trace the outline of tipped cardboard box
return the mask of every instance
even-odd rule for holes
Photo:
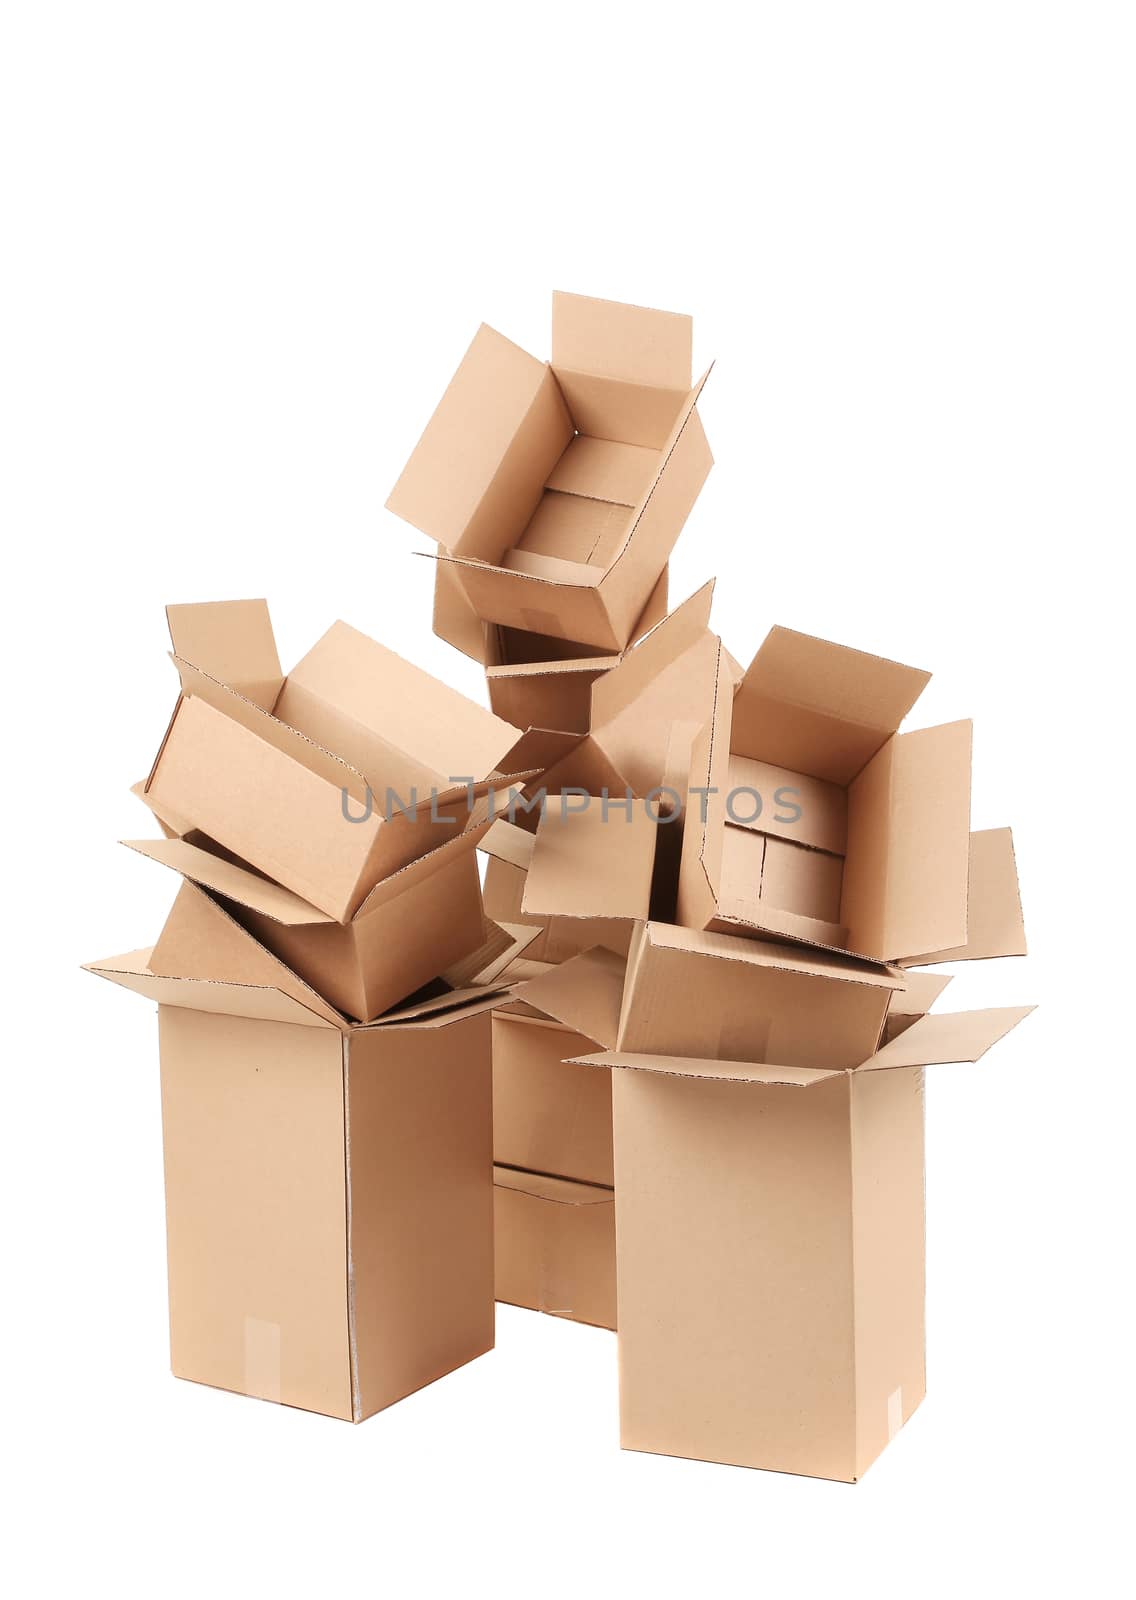
[[[616,1326],[616,1267],[614,1194],[612,1189],[499,1166],[494,1169],[494,1225],[496,1298],[500,1301],[563,1318],[614,1330]]]
[[[916,1408],[924,1394],[924,1199],[922,1067],[931,1063],[975,1060],[1028,1012],[1027,1008],[923,1018],[855,1067],[817,1066],[813,1049],[788,1028],[775,1030],[776,1047],[791,1056],[787,1065],[620,1051],[587,1058],[612,1079],[622,1442],[624,1448],[849,1481],[857,1480]],[[832,982],[812,979],[818,1011]]]
[[[473,796],[484,792],[520,734],[509,725],[342,622],[336,622],[286,678],[282,674],[266,606],[262,600],[168,607],[167,613],[182,693],[142,795],[158,816],[176,818],[179,832],[198,831],[338,922],[349,922],[376,885],[460,831]]]
[[[492,1348],[494,1336],[490,1010],[502,994],[482,988],[419,1002],[368,1026],[352,1026],[238,926],[204,892],[186,883],[155,948],[92,964],[89,970],[158,1003],[167,1211],[171,1365],[176,1376],[357,1422]]]
[[[485,324],[480,328],[387,501],[388,508],[439,543],[439,560],[453,566],[474,615],[483,621],[547,637],[579,641],[605,653],[624,650],[713,463],[696,407],[705,378],[692,387],[691,318],[559,292],[553,296],[551,364],[537,360]]]
[[[735,690],[722,674],[711,720],[700,737],[692,763],[678,895],[678,919],[688,927],[780,937],[888,961],[962,945],[967,939],[971,725],[964,721],[907,733],[897,732],[930,674],[782,628],[774,628]]]

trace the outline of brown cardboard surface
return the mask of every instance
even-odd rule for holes
[[[522,898],[522,911],[527,916],[594,917],[643,920],[648,916],[657,824],[643,802],[631,802],[609,810],[599,799],[576,796],[563,803],[551,796],[539,824]]]
[[[834,956],[651,923],[644,926],[629,956],[618,1044],[619,1051],[833,1069],[854,1066],[873,1052],[881,1035],[891,992],[904,986],[902,977],[891,970]],[[700,996],[698,1005],[690,1004],[691,993]]]
[[[549,1017],[605,1046],[614,1046],[618,1036],[624,984],[625,965],[619,958],[605,949],[593,948],[559,965],[552,966],[519,990],[518,994],[528,1008]]]
[[[616,1263],[614,1192],[607,1188],[497,1166],[494,1170],[494,1232],[496,1296],[497,1300],[608,1329],[616,1328]]]
[[[905,959],[904,966],[1025,955],[1027,946],[1011,829],[1002,828],[975,832],[970,835],[967,910],[967,936],[964,944]]]
[[[586,1036],[536,1020],[498,1013],[493,1016],[493,1157],[497,1163],[608,1186],[613,1183],[610,1075],[589,1065],[566,1065],[566,1058],[586,1054],[595,1043]]]
[[[450,565],[472,613],[488,623],[619,653],[625,648],[713,461],[694,408],[705,379],[691,387],[689,319],[584,297],[556,295],[553,307],[553,347],[569,358],[542,365],[484,325],[475,338],[386,504],[439,543],[438,562]],[[476,632],[453,599],[453,584],[440,581],[436,617],[447,636],[459,636],[462,648],[476,648]]]

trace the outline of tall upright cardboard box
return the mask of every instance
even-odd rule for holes
[[[692,387],[692,322],[688,317],[559,292],[553,296],[551,364],[536,359],[486,325],[481,326],[387,501],[387,507],[439,543],[439,561],[453,565],[473,613],[487,623],[590,645],[605,653],[625,649],[713,462],[696,408],[705,377]]]
[[[490,1010],[501,994],[483,990],[445,994],[365,1026],[353,1026],[255,941],[202,891],[186,883],[156,947],[95,963],[89,969],[158,1003],[166,1187],[171,1364],[176,1376],[357,1422],[492,1348],[494,1335]]]
[[[765,959],[731,961],[726,947],[749,942],[703,935],[715,943],[685,953],[646,938],[635,977],[629,964],[622,1036],[637,1045],[578,1059],[612,1076],[622,1443],[626,1448],[851,1481],[860,1477],[924,1395],[924,1240],[922,1067],[933,1063],[975,1060],[1032,1008],[904,1018],[904,1029],[878,1050],[873,1045],[904,989],[893,970],[841,972],[837,957],[810,962],[807,952],[788,952],[788,966]],[[663,988],[682,979],[676,960],[687,967],[687,1020],[662,1002]],[[919,977],[907,1007],[932,999],[936,986]],[[742,1058],[721,1059],[718,1045]]]

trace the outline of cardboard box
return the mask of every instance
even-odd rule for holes
[[[349,922],[378,883],[452,837],[465,824],[471,796],[483,792],[519,737],[520,732],[347,625],[337,621],[286,678],[282,676],[266,605],[260,600],[168,607],[167,615],[183,691],[142,795],[159,817],[173,817],[181,834],[195,829],[338,922]]]
[[[616,1265],[614,1191],[608,1188],[498,1166],[494,1168],[495,1266],[496,1297],[499,1301],[614,1330],[616,1326]]]
[[[552,363],[538,361],[485,324],[480,328],[386,503],[389,508],[440,544],[439,561],[453,565],[473,613],[484,621],[615,652],[625,649],[713,462],[695,406],[706,377],[691,387],[692,323],[688,317],[557,292],[552,299]]]
[[[691,927],[745,934],[763,933],[888,961],[965,944],[967,936],[971,724],[964,721],[907,733],[897,732],[930,674],[782,628],[774,628],[732,695],[724,672],[712,719],[700,737],[692,764],[678,896],[678,920]]]
[[[165,1157],[172,1369],[177,1376],[357,1422],[492,1348],[494,1335],[490,1010],[502,994],[484,988],[422,1001],[367,1027],[350,1025],[194,886],[185,884],[156,947],[92,964],[89,970],[158,1003]]]
[[[1032,1007],[921,1018],[890,1043],[853,1067],[815,1065],[812,1046],[787,1027],[774,1030],[778,1048],[791,1058],[786,1065],[622,1052],[585,1058],[612,1078],[620,1357],[621,1442],[625,1448],[843,1480],[858,1480],[924,1395],[924,1205],[922,1068],[930,1063],[975,1060]],[[818,1009],[832,984],[814,979]]]
[[[344,925],[276,883],[218,852],[217,844],[198,834],[173,839],[124,841],[129,847],[222,897],[227,910],[261,942],[351,1020],[372,1021],[484,945],[485,929],[475,845],[489,823],[483,823],[430,852],[377,884],[349,922]]]
[[[551,968],[493,1013],[493,1053],[494,1161],[499,1165],[609,1187],[614,1183],[610,1085],[605,1076],[587,1067],[568,1065],[567,1058],[616,1045],[624,964],[609,952],[596,948],[561,968]]]

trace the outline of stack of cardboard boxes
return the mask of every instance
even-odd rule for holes
[[[777,627],[744,672],[710,629],[711,583],[667,615],[667,561],[711,463],[692,380],[689,318],[557,294],[549,364],[481,328],[391,495],[389,506],[438,542],[435,631],[485,664],[491,714],[340,622],[284,677],[262,601],[169,608],[181,694],[142,795],[163,836],[130,844],[184,880],[157,944],[91,969],[158,1002],[166,1167],[172,1360],[179,1375],[357,1421],[491,1347],[495,1298],[618,1331],[622,1444],[634,1449],[855,1480],[923,1397],[923,1067],[976,1059],[1029,1009],[932,1013],[947,980],[920,968],[1025,952],[1010,831],[970,832],[970,723],[901,732],[928,674]]]

